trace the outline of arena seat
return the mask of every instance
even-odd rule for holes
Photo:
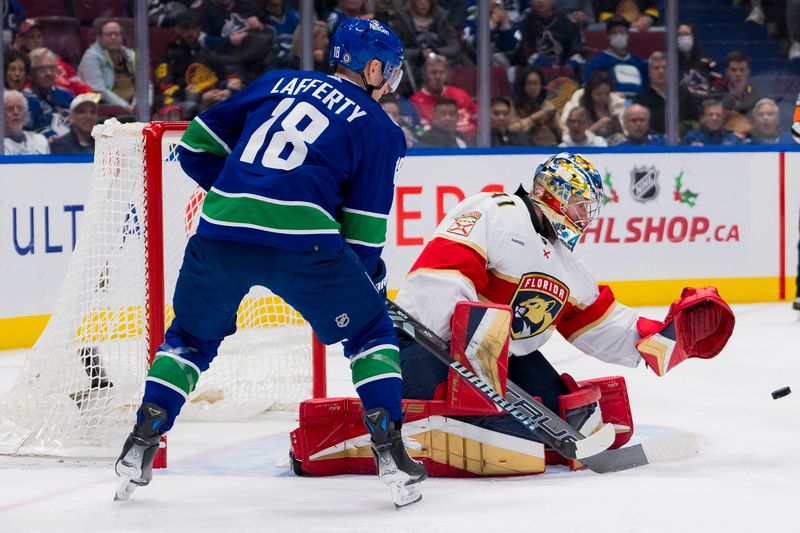
[[[75,17],[87,22],[91,22],[99,18],[114,18],[125,17],[126,13],[123,0],[72,0]]]
[[[53,16],[67,16],[64,0],[20,0],[21,3],[28,17]]]
[[[117,118],[122,117],[128,114],[125,108],[121,106],[104,104],[100,104],[98,107],[98,123],[101,123],[108,118],[117,117]]]
[[[35,17],[36,24],[43,30],[44,42],[45,46],[57,54],[63,59],[69,63],[76,65],[80,61],[83,50],[81,46],[80,31],[80,23],[78,18],[58,16]]]
[[[555,79],[560,78],[567,78],[576,79],[576,73],[574,68],[569,65],[552,65],[550,66],[544,66],[540,67],[544,78],[544,83],[546,84]]]
[[[477,93],[478,76],[476,67],[450,67],[450,75],[449,84],[464,89],[470,96],[475,97]],[[510,94],[510,87],[505,69],[501,67],[492,67],[490,74],[490,90],[491,96],[501,96],[508,97]]]
[[[583,32],[585,56],[588,59],[608,47],[608,40],[604,30],[594,30],[590,31],[586,30]]]
[[[175,38],[176,32],[174,28],[168,28],[150,27],[148,33],[149,51],[151,63],[155,62],[164,52],[169,42]]]

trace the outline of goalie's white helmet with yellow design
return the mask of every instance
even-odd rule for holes
[[[594,166],[587,160],[581,156],[565,152],[550,157],[537,167],[530,196],[533,202],[540,207],[544,215],[551,224],[558,238],[571,250],[591,223],[598,217],[602,198],[602,178]]]

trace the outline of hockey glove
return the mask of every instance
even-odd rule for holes
[[[385,263],[380,257],[377,262],[377,272],[371,276],[372,281],[374,284],[376,289],[381,296],[385,299],[387,296],[387,292],[388,280],[386,277],[387,272]]]
[[[719,295],[715,286],[703,288],[686,288],[682,291],[681,298],[672,303],[667,316],[663,322],[657,321],[641,317],[637,323],[637,329],[642,339],[635,345],[646,364],[660,377],[689,357],[707,359],[714,357],[723,349],[732,333],[735,322],[735,318],[729,306]]]

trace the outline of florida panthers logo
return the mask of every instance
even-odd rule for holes
[[[511,304],[513,312],[511,339],[523,339],[535,336],[547,330],[554,322],[568,300],[569,290],[565,284],[552,276],[536,273],[530,273],[522,276]]]

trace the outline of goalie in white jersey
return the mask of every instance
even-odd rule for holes
[[[457,302],[487,302],[510,305],[512,312],[507,378],[537,397],[551,410],[564,413],[563,397],[580,389],[568,375],[560,376],[539,351],[556,329],[571,343],[585,353],[606,362],[634,368],[643,360],[659,376],[689,357],[711,358],[723,348],[733,328],[733,316],[714,288],[686,289],[663,322],[640,317],[634,310],[617,302],[610,288],[599,284],[572,252],[584,231],[598,217],[602,196],[602,180],[594,166],[583,157],[564,152],[549,158],[536,169],[531,192],[521,188],[513,195],[501,193],[480,193],[462,201],[448,213],[411,269],[395,301],[446,341],[451,339],[451,319]],[[409,338],[400,336],[401,356],[405,398],[429,400],[443,397],[449,369]],[[516,433],[517,426],[508,420],[508,430]]]

